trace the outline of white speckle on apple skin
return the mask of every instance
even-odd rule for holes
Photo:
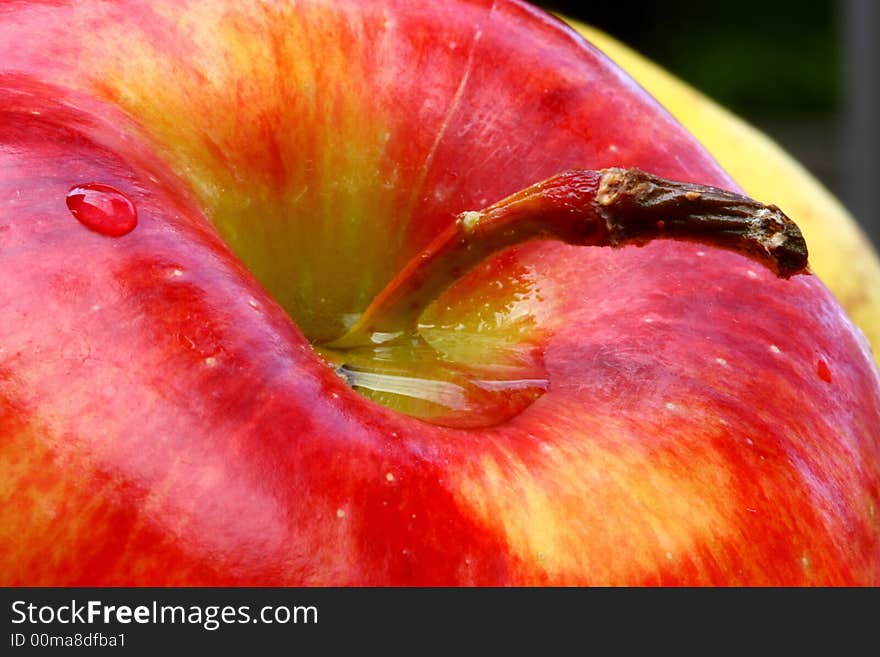
[[[674,403],[670,402],[665,403],[665,408],[670,411],[674,411],[678,408],[677,407]]]
[[[755,271],[751,270],[747,270],[747,274],[749,278],[755,279],[758,278],[758,274]]]
[[[98,304],[94,305],[91,307],[92,312],[96,312],[100,310],[100,305],[96,305]]]
[[[671,561],[673,558],[673,554],[669,551],[668,550],[665,554],[666,559]]]
[[[715,359],[716,363],[722,366],[727,366],[728,362],[723,358],[719,357]]]
[[[700,257],[704,257],[705,256],[705,252],[703,251],[697,251],[696,254],[696,256]]]
[[[392,472],[387,472],[385,476],[385,478],[388,482],[392,482],[395,481],[395,477]]]
[[[169,277],[174,278],[178,278],[183,276],[183,272],[182,270],[178,268],[173,268],[169,273]]]
[[[781,353],[781,350],[775,344],[771,344],[770,346],[769,344],[769,349],[772,353],[777,354]]]
[[[344,510],[345,509],[339,508],[336,511],[336,516],[341,519],[345,517],[346,514]]]
[[[206,365],[206,366],[214,368],[217,364],[217,359],[214,357],[206,357],[204,361]]]
[[[651,323],[654,321],[653,318],[649,317],[644,317],[643,320],[644,323]]]

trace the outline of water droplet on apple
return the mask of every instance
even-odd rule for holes
[[[430,322],[419,324],[418,332],[389,332],[372,334],[370,343],[344,350],[318,348],[319,352],[332,364],[337,373],[354,390],[377,403],[433,424],[459,428],[480,428],[500,424],[523,412],[549,389],[549,384],[541,359],[533,354],[532,343],[523,341],[519,334],[511,339],[511,332],[522,324],[528,324],[522,318],[531,316],[524,312],[514,320],[500,322],[502,330],[508,330],[500,340],[491,330],[499,325],[496,312],[494,321],[488,314],[475,323],[452,322],[438,326]],[[475,336],[489,333],[488,338],[460,340],[462,331]]]
[[[82,224],[91,230],[106,236],[119,237],[129,233],[137,226],[137,212],[134,203],[123,193],[108,185],[96,183],[76,185],[66,195],[66,204],[72,215]]]
[[[414,376],[415,372],[383,372],[360,369],[347,365],[339,366],[336,371],[352,387],[373,400],[438,425],[460,428],[476,428],[494,425],[514,417],[545,393],[550,383],[544,378],[498,379],[475,378],[452,370],[445,370],[436,364],[430,376]]]

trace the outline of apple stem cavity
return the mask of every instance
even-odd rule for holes
[[[664,179],[638,169],[611,168],[603,170],[570,170],[535,184],[480,211],[465,211],[405,266],[371,303],[356,324],[343,336],[326,345],[333,349],[346,350],[376,343],[375,335],[414,334],[422,311],[448,287],[489,256],[508,247],[535,239],[557,239],[572,245],[621,247],[629,245],[642,245],[659,238],[694,241],[739,252],[760,261],[782,279],[807,271],[808,251],[800,229],[778,208],[720,188]]]

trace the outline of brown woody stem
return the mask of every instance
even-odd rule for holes
[[[371,303],[354,327],[327,346],[341,350],[380,342],[387,337],[415,331],[420,314],[446,288],[487,257],[507,247],[533,239],[554,238],[570,244],[618,247],[631,244],[642,245],[658,237],[696,241],[750,255],[784,278],[806,271],[808,251],[800,230],[781,210],[741,195],[713,187],[666,180],[637,169],[612,169],[596,171],[572,170],[547,179],[479,211],[464,212],[407,265]]]

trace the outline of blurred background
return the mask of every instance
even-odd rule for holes
[[[546,8],[589,23],[629,45],[771,136],[822,181],[853,213],[876,247],[880,247],[880,98],[880,0],[738,0],[734,2],[711,2],[707,0],[669,0],[635,3],[538,0]]]

